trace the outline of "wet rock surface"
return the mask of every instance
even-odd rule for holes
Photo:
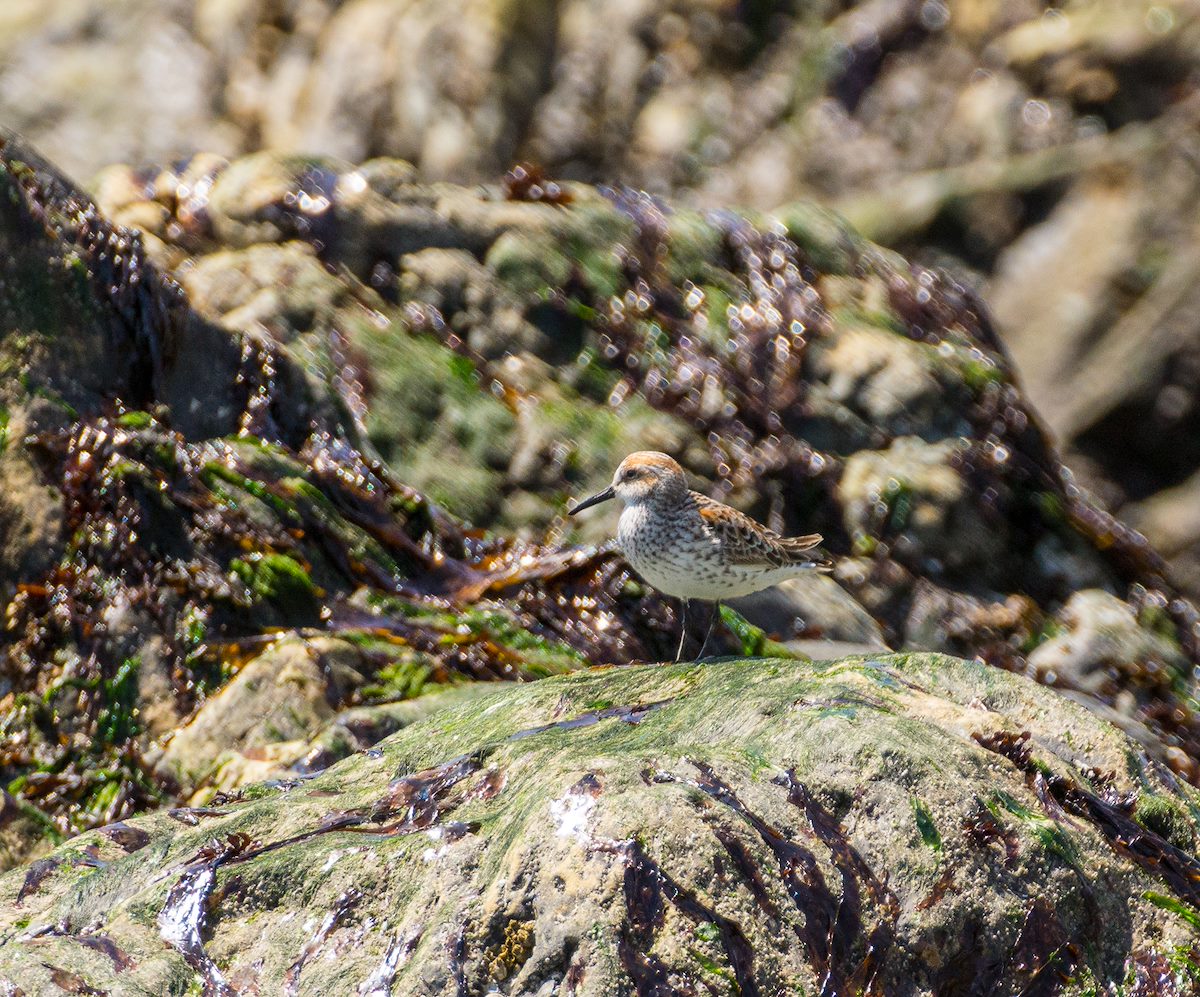
[[[1110,725],[1034,682],[976,663],[920,654],[812,663],[759,659],[595,671],[511,688],[439,712],[314,777],[252,788],[208,808],[179,809],[88,831],[33,865],[0,877],[0,980],[31,993],[78,980],[79,992],[132,989],[157,993],[516,993],[739,992],[1086,994],[1122,986],[1153,995],[1191,992],[1200,972],[1195,930],[1200,865],[1194,855],[1200,797]]]

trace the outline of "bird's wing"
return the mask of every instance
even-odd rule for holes
[[[737,510],[697,493],[692,493],[698,512],[705,526],[720,541],[726,557],[730,563],[750,566],[777,567],[809,561],[820,561],[819,557],[803,554],[821,542],[821,536],[815,534],[803,537],[783,538]]]

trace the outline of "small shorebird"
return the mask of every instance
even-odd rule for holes
[[[817,534],[785,539],[737,510],[689,489],[682,467],[663,452],[632,453],[619,464],[610,487],[576,504],[569,512],[571,516],[608,499],[620,498],[625,506],[619,520],[618,541],[628,561],[643,578],[660,591],[682,599],[682,627],[676,661],[681,657],[686,636],[688,603],[692,598],[715,602],[700,654],[702,656],[719,614],[721,600],[757,592],[809,570],[829,570],[830,564],[816,548],[823,538]]]

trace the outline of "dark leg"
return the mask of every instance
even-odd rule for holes
[[[702,645],[698,658],[703,658],[706,647],[715,627],[716,622],[720,615],[721,602],[718,599],[713,605],[713,607],[709,622]]]
[[[681,598],[681,607],[680,618],[681,622],[680,631],[680,639],[675,660],[677,662],[681,661],[686,635],[689,600],[686,598]]]

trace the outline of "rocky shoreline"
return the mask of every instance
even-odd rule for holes
[[[316,952],[361,950],[364,987],[370,958],[433,992],[477,992],[499,959],[511,994],[567,986],[585,929],[553,939],[527,915],[489,915],[460,937],[397,929],[389,949],[360,905],[372,887],[318,876],[335,892],[293,901],[239,879],[241,867],[281,884],[285,847],[264,832],[350,784],[362,789],[300,854],[321,866],[326,834],[427,839],[412,793],[489,798],[485,767],[436,768],[493,740],[478,710],[515,725],[526,696],[543,704],[513,730],[652,731],[671,711],[645,690],[680,682],[719,716],[784,715],[783,747],[727,769],[668,726],[607,769],[624,799],[690,787],[771,850],[783,825],[822,840],[807,885],[784,880],[784,892],[838,880],[864,904],[866,945],[847,934],[836,957],[782,929],[762,939],[693,880],[645,851],[636,822],[612,829],[595,903],[617,918],[621,891],[667,890],[649,911],[629,909],[609,937],[655,953],[663,919],[700,940],[663,942],[662,963],[583,948],[578,993],[610,993],[613,966],[647,979],[731,979],[742,988],[842,971],[845,985],[890,992],[886,979],[942,989],[985,969],[944,959],[955,931],[1012,993],[1051,975],[1074,986],[1188,975],[1200,733],[1192,689],[1199,635],[1194,608],[1143,538],[1095,506],[1062,464],[1021,391],[980,299],[951,278],[867,242],[822,208],[700,213],[639,193],[518,175],[482,189],[421,183],[402,161],[342,162],[260,154],[228,162],[208,155],[165,169],[110,168],[87,196],[11,134],[0,149],[0,308],[12,318],[0,345],[5,441],[0,453],[0,563],[4,587],[0,852],[14,900],[0,946],[2,973],[53,947],[39,965],[94,986],[126,969],[167,992],[306,980],[344,969]],[[660,660],[673,651],[676,607],[643,587],[609,546],[603,517],[575,535],[561,517],[567,497],[596,490],[626,450],[666,448],[719,496],[787,532],[823,531],[839,561],[834,578],[795,583],[726,617],[721,646],[771,662],[598,672],[588,667]],[[1006,914],[968,890],[944,934],[931,936],[937,879],[910,883],[904,850],[951,837],[989,884],[1028,845]],[[193,917],[233,881],[245,918],[332,918],[305,946],[275,945],[241,965],[242,936],[211,957]],[[951,808],[887,775],[891,764],[933,780],[921,724],[945,730],[938,695],[984,717],[1030,702],[1007,721],[951,724],[976,786]],[[887,821],[839,784],[788,739],[829,738],[821,724],[847,724],[882,768],[869,793],[890,793]],[[539,821],[592,800],[585,766],[560,785],[529,783]],[[987,663],[920,657],[804,664],[804,651],[835,658],[845,644],[932,651]],[[1081,916],[1096,902],[1130,930],[1084,952]],[[490,695],[488,684],[568,674],[586,698],[552,705],[545,681]],[[398,856],[396,897],[447,889]],[[791,674],[801,686],[739,701],[740,687]],[[1034,881],[1059,861],[1063,891],[1030,906]],[[732,874],[772,910],[788,906],[743,869]],[[379,798],[371,765],[405,745]],[[771,820],[735,803],[772,785]],[[840,667],[857,677],[829,700],[816,686]],[[148,890],[114,902],[108,876]],[[536,824],[527,847],[567,846]],[[1024,937],[1061,939],[1054,952],[1028,950]],[[463,831],[463,848],[493,847],[477,829]],[[887,723],[913,734],[882,748]],[[961,808],[972,793],[982,806],[973,825]],[[1060,713],[1085,733],[1063,742]],[[719,868],[748,854],[739,838]],[[482,879],[461,895],[492,896]]]

